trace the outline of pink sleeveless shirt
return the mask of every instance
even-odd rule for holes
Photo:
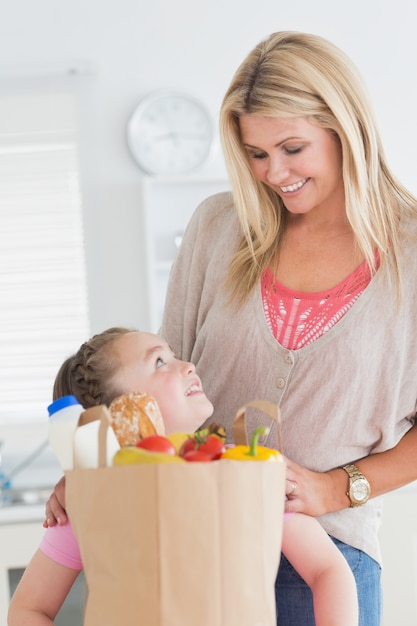
[[[339,284],[332,288],[323,292],[305,293],[289,289],[275,279],[269,267],[262,276],[261,285],[263,306],[266,319],[275,339],[284,347],[291,350],[299,349],[317,339],[337,323],[359,297],[370,281],[371,275],[367,265],[364,261],[355,271]]]

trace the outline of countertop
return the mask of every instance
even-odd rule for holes
[[[40,526],[45,518],[45,504],[37,504],[35,505],[22,505],[6,506],[0,507],[0,525],[25,523],[34,522],[39,522]]]

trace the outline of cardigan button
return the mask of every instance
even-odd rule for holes
[[[276,384],[277,388],[282,389],[284,388],[286,383],[285,382],[284,378],[280,377],[279,377],[276,382]]]
[[[284,357],[284,361],[288,364],[293,364],[294,362],[294,358],[292,353],[291,352],[287,352]]]

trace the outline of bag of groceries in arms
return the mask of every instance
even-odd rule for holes
[[[233,431],[236,446],[225,449],[221,431],[213,432],[204,429],[178,443],[173,435],[171,441],[177,445],[171,460],[167,462],[168,453],[149,450],[149,434],[139,434],[140,408],[135,408],[135,393],[117,398],[117,419],[111,407],[94,407],[81,414],[80,425],[99,419],[97,430],[98,468],[75,468],[65,472],[67,510],[80,547],[88,590],[84,626],[276,626],[275,583],[280,557],[285,491],[285,463],[277,451],[257,445],[258,431],[252,438],[251,445],[247,445],[246,412],[250,406],[279,422],[279,407],[263,401],[256,401],[241,408],[236,415]],[[220,450],[210,462],[186,462],[187,452],[204,451],[209,437],[217,437],[222,442],[220,446],[210,438],[210,448]],[[121,424],[119,432],[122,445],[109,464],[106,448],[108,428],[113,428],[117,436],[117,423]],[[127,430],[143,444],[125,437]]]

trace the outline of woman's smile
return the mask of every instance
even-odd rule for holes
[[[299,190],[300,189],[307,183],[309,179],[307,178],[306,178],[296,183],[288,185],[289,186],[280,186],[280,189],[282,193],[292,193]]]

